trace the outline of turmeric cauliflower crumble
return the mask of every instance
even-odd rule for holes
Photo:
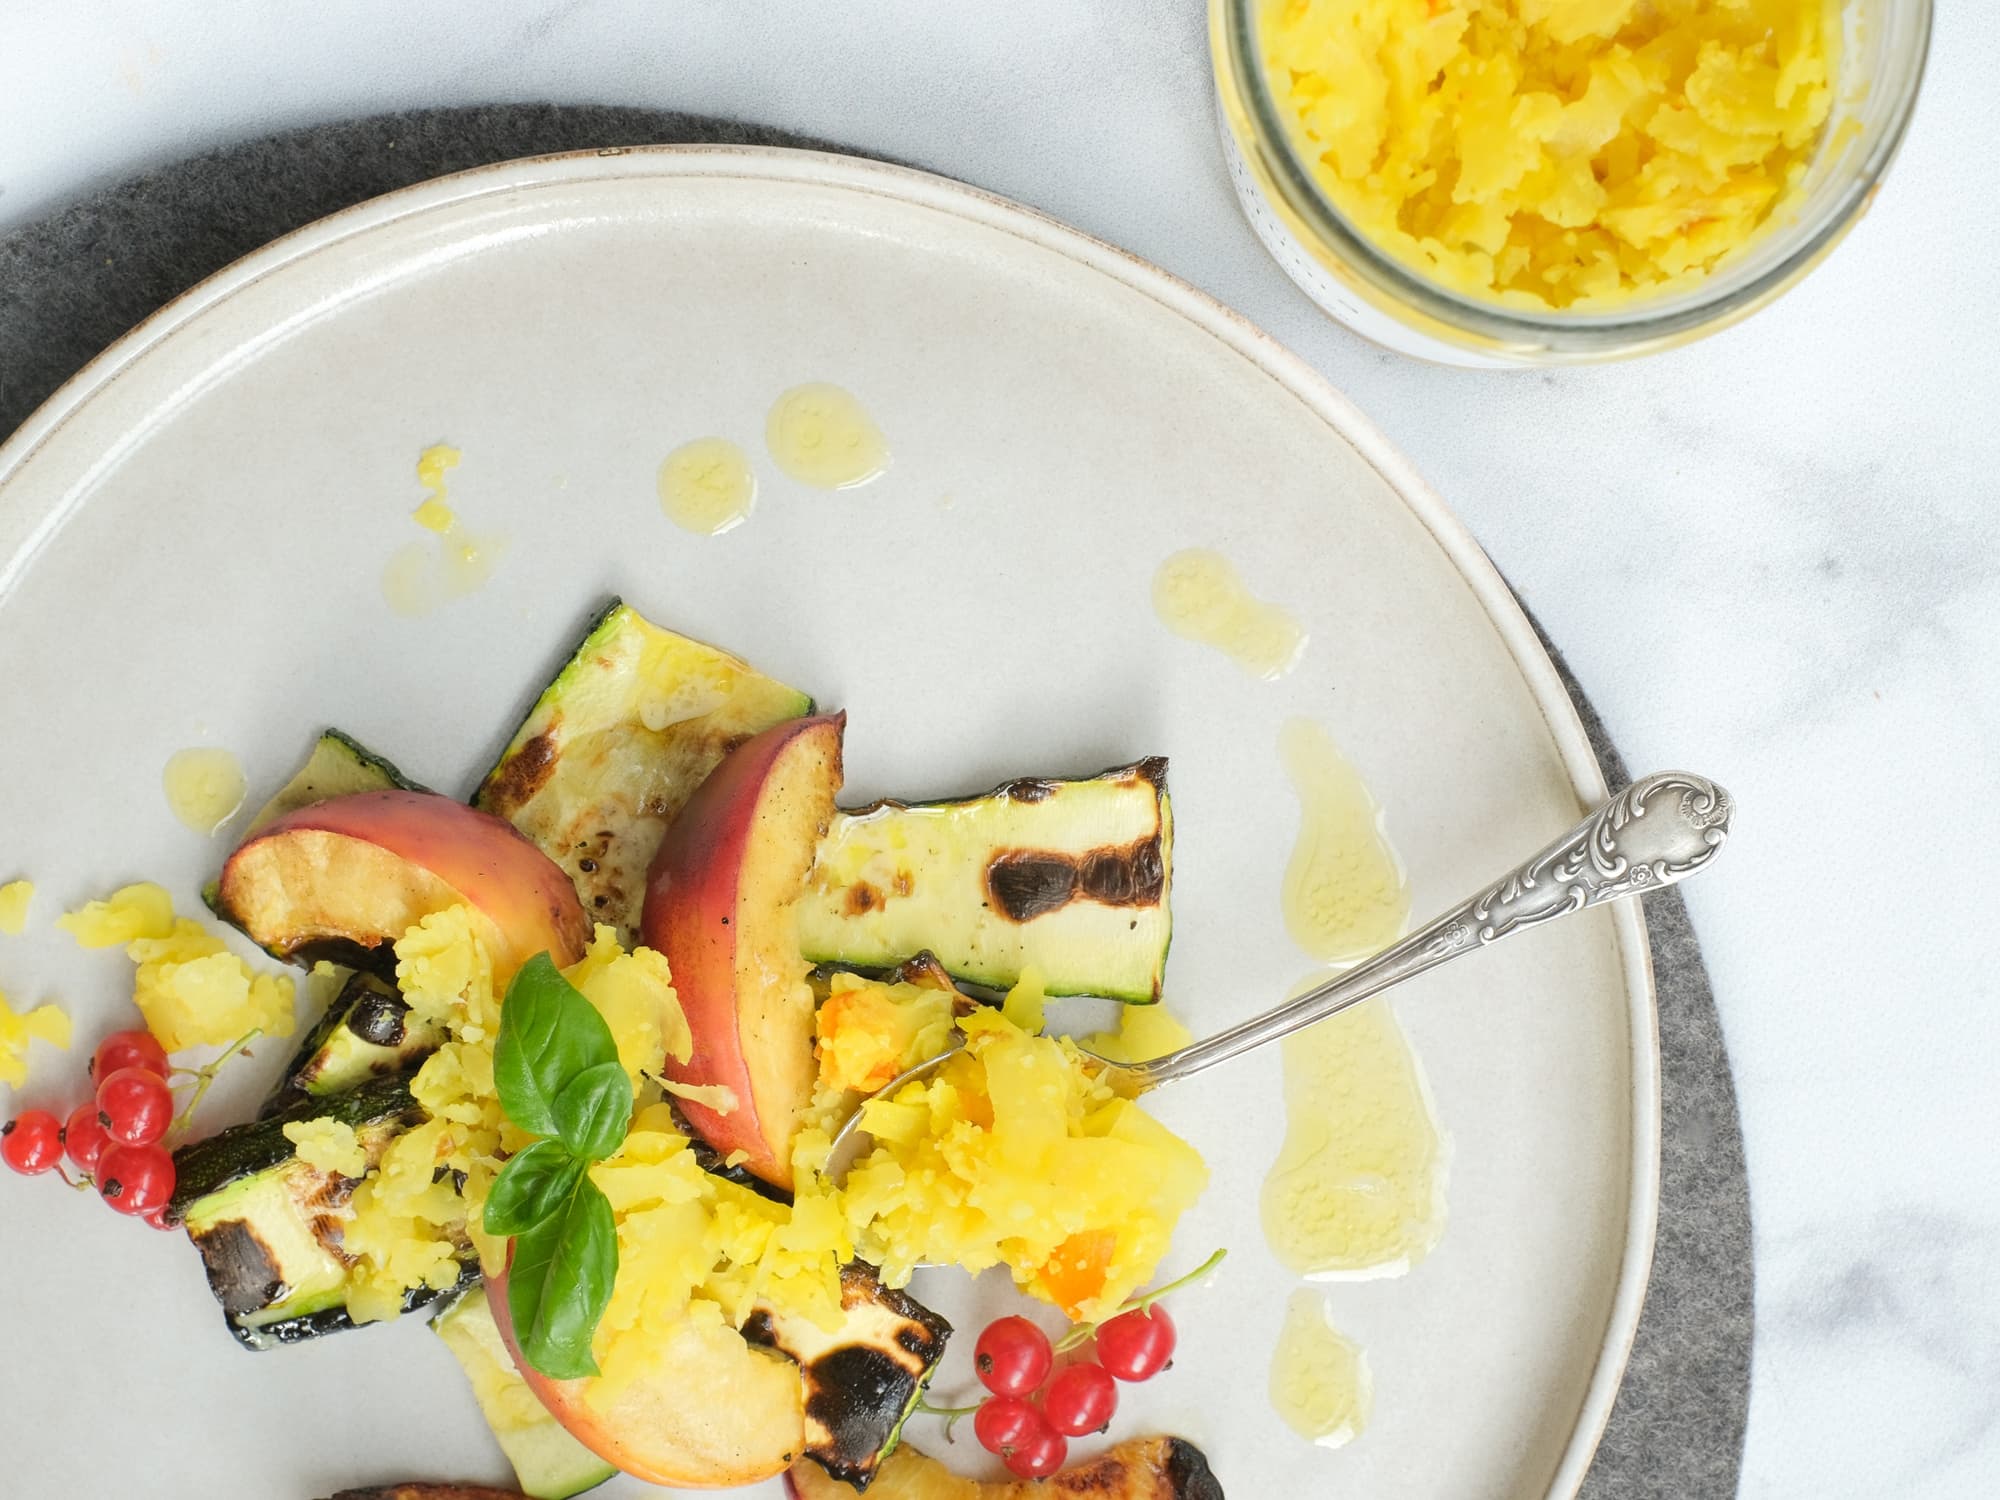
[[[17,880],[0,885],[0,934],[17,935],[24,931],[35,888],[31,881]]]
[[[762,1300],[835,1327],[840,1311],[839,1267],[853,1252],[829,1193],[805,1183],[789,1209],[702,1169],[653,1075],[664,1056],[688,1057],[693,1044],[663,957],[650,949],[624,951],[613,928],[599,925],[585,957],[564,974],[604,1016],[640,1098],[632,1128],[621,1150],[592,1171],[615,1211],[621,1274],[597,1335],[596,1356],[607,1381],[633,1378],[646,1367],[648,1347],[686,1321],[739,1327]],[[505,1120],[492,1069],[504,986],[487,948],[485,923],[467,908],[455,907],[428,917],[396,943],[398,982],[414,1013],[443,1027],[449,1039],[417,1071],[411,1091],[430,1119],[397,1137],[352,1193],[342,1247],[355,1261],[348,1309],[357,1322],[397,1317],[406,1290],[452,1285],[468,1239],[489,1271],[503,1267],[508,1247],[480,1229],[485,1200],[503,1162],[533,1138]]]
[[[289,1036],[294,1028],[294,981],[288,976],[256,972],[201,923],[176,916],[170,895],[157,884],[130,885],[59,918],[57,924],[86,949],[123,945],[136,966],[133,995],[149,1029],[167,1051],[229,1044],[253,1030],[275,1037]]]
[[[1691,283],[1748,242],[1804,178],[1830,111],[1842,31],[1839,0],[1363,0],[1263,0],[1259,15],[1266,77],[1295,146],[1322,192],[1365,239],[1452,291],[1531,309],[1598,307]]]
[[[66,1051],[71,1043],[71,1024],[66,1014],[54,1005],[42,1004],[19,1014],[13,1009],[5,993],[0,991],[0,1082],[15,1088],[23,1086],[27,1080],[29,1044],[38,1039]]]
[[[885,1285],[903,1286],[919,1261],[947,1260],[974,1272],[1004,1264],[1023,1288],[1083,1322],[1105,1317],[1153,1277],[1176,1225],[1206,1186],[1208,1171],[1194,1148],[1095,1079],[1075,1044],[1042,1034],[1040,981],[1028,974],[999,1009],[976,1007],[956,1020],[966,1046],[935,1074],[865,1103],[862,1121],[875,1143],[848,1172],[840,1205],[858,1254],[880,1267]],[[925,1036],[939,993],[910,986],[876,986],[870,1001],[846,1007],[856,1011],[900,1004],[918,1013],[885,1033]],[[941,1049],[916,1042],[892,1066],[896,1073]],[[844,1057],[857,1049],[843,1038],[828,1046],[828,1017],[822,1010],[822,1052]],[[1159,1038],[1139,1033],[1137,1045],[1171,1035],[1177,1024],[1165,1019]]]
[[[833,1331],[841,1323],[841,1266],[857,1257],[879,1265],[886,1285],[905,1285],[917,1261],[952,1260],[973,1271],[1004,1263],[1026,1289],[1082,1319],[1106,1315],[1153,1276],[1179,1217],[1205,1187],[1208,1173],[1192,1147],[1093,1080],[1073,1044],[1041,1035],[1040,985],[1024,980],[1002,1010],[976,1006],[954,1020],[955,993],[835,975],[820,1020],[821,1083],[813,1117],[796,1137],[794,1201],[783,1205],[704,1169],[656,1071],[663,1056],[687,1057],[693,1043],[663,956],[646,948],[624,951],[613,928],[600,924],[584,958],[564,974],[605,1017],[638,1098],[625,1144],[590,1173],[613,1207],[620,1270],[593,1349],[610,1391],[646,1372],[657,1344],[684,1326],[741,1327],[759,1307],[777,1308]],[[354,1262],[348,1310],[358,1323],[398,1316],[406,1291],[452,1285],[468,1241],[490,1272],[502,1268],[508,1249],[480,1229],[484,1204],[503,1162],[533,1139],[504,1118],[492,1072],[504,986],[487,948],[486,924],[464,906],[428,916],[396,944],[398,982],[411,1009],[450,1038],[416,1072],[412,1094],[430,1118],[394,1139],[352,1192],[342,1245]],[[876,1146],[838,1188],[822,1175],[833,1128],[854,1100],[941,1049],[955,1024],[968,1045],[937,1077],[866,1105]],[[348,1175],[350,1138],[320,1121],[286,1128],[307,1159]],[[730,1102],[703,1090],[713,1108]]]

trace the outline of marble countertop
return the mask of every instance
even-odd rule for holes
[[[1994,920],[1924,872],[1990,869],[2000,835],[2000,441],[2000,197],[1969,182],[2000,124],[1990,65],[2000,57],[2000,10],[1975,0],[1942,0],[1928,86],[1904,155],[1870,217],[1805,285],[1743,327],[1637,365],[1488,375],[1430,368],[1374,350],[1325,319],[1268,259],[1239,215],[1215,141],[1201,0],[1022,0],[976,13],[928,0],[848,0],[839,6],[721,6],[653,0],[362,0],[313,7],[240,0],[155,8],[120,0],[11,0],[0,12],[0,232],[147,166],[286,127],[411,106],[534,100],[642,105],[758,120],[928,166],[1032,204],[1163,265],[1243,312],[1314,363],[1389,432],[1467,520],[1564,649],[1635,770],[1683,764],[1718,776],[1743,805],[1727,875],[1689,888],[1737,1075],[1756,1219],[1758,1324],[1743,1496],[1984,1498],[2000,1487],[2000,1138],[1995,1122],[2000,990],[1980,954]]]

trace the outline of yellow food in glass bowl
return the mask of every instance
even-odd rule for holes
[[[1831,107],[1841,31],[1840,0],[1265,0],[1258,29],[1270,91],[1318,188],[1360,235],[1451,292],[1529,309],[1593,309],[1690,284],[1752,240],[1804,178]]]

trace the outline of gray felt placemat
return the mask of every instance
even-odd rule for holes
[[[11,432],[70,374],[135,323],[196,282],[285,232],[354,203],[437,175],[524,155],[643,143],[708,142],[822,146],[784,132],[673,113],[611,108],[510,105],[390,115],[306,129],[186,160],[104,191],[0,240],[0,434]],[[1670,890],[1645,899],[1657,981],[1663,1058],[1664,1146],[1659,1238],[1652,1283],[1626,1380],[1583,1494],[1592,1500],[1724,1498],[1736,1492],[1747,1403],[1752,1319],[1752,1276],[1749,1201],[1733,1082],[1705,970],[1681,898]],[[1623,762],[1558,653],[1556,659],[1613,784],[1626,780]]]

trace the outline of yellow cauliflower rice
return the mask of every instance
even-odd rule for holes
[[[954,994],[910,983],[888,985],[843,972],[832,976],[828,996],[817,1012],[818,1085],[822,1093],[872,1093],[881,1089],[909,1067],[944,1050],[952,1027]]]
[[[152,883],[139,883],[123,887],[104,900],[91,902],[78,910],[58,917],[56,925],[73,936],[80,946],[91,949],[125,945],[139,938],[165,938],[171,931],[175,917],[171,897],[163,887]]]
[[[621,1266],[593,1350],[610,1390],[648,1370],[661,1343],[692,1327],[740,1327],[761,1306],[837,1328],[841,1317],[840,1267],[859,1255],[901,1286],[917,1260],[953,1259],[974,1270],[1005,1262],[1024,1286],[1081,1318],[1106,1314],[1152,1277],[1179,1217],[1205,1187],[1207,1172],[1192,1148],[1090,1079],[1074,1046],[1041,1036],[1040,985],[1028,978],[999,1010],[978,1009],[958,1022],[969,1044],[937,1080],[868,1103],[879,1144],[838,1189],[822,1175],[833,1125],[856,1094],[940,1050],[952,1027],[955,991],[837,976],[821,1016],[822,1075],[813,1119],[796,1135],[794,1202],[782,1205],[703,1169],[655,1074],[664,1054],[686,1059],[693,1043],[663,956],[650,950],[623,951],[613,928],[599,926],[584,958],[565,974],[605,1017],[637,1095],[633,1125],[620,1150],[591,1170],[614,1211]],[[449,1040],[420,1067],[412,1091],[429,1119],[395,1139],[352,1194],[343,1247],[355,1260],[348,1307],[358,1322],[397,1316],[405,1291],[453,1282],[469,1240],[489,1271],[504,1265],[507,1246],[482,1234],[479,1218],[501,1164],[532,1139],[504,1120],[492,1074],[501,1003],[479,918],[459,907],[428,917],[396,943],[398,981],[414,1011],[444,1028]],[[295,1140],[330,1161],[345,1143],[316,1121]],[[1153,1045],[1172,1036],[1170,1020],[1134,1031],[1127,1046]]]
[[[596,1357],[607,1378],[619,1382],[643,1370],[648,1349],[687,1321],[739,1326],[761,1301],[834,1324],[839,1313],[839,1265],[853,1254],[841,1216],[823,1189],[807,1188],[788,1209],[700,1169],[652,1075],[665,1055],[688,1058],[693,1043],[663,956],[649,949],[624,952],[613,928],[599,926],[584,958],[564,974],[603,1013],[641,1104],[622,1150],[592,1170],[613,1206],[620,1242],[620,1274],[597,1338]],[[348,1308],[358,1322],[395,1317],[407,1290],[450,1285],[468,1240],[490,1271],[505,1265],[506,1247],[479,1227],[486,1198],[505,1158],[533,1139],[504,1119],[492,1074],[502,1001],[479,917],[461,906],[428,917],[396,943],[398,981],[414,1012],[443,1026],[449,1039],[416,1073],[412,1094],[431,1118],[395,1139],[353,1193],[342,1246],[355,1260]]]
[[[933,1076],[866,1103],[862,1120],[876,1144],[847,1174],[842,1205],[858,1254],[881,1267],[886,1284],[905,1285],[919,1260],[949,1260],[975,1272],[1004,1263],[1020,1285],[1079,1320],[1102,1319],[1153,1277],[1179,1219],[1206,1187],[1208,1172],[1197,1152],[1130,1101],[1119,1099],[1092,1077],[1073,1043],[1042,1035],[1040,985],[1029,975],[1001,1010],[979,1009],[957,1021],[967,1045]]]
[[[71,1043],[71,1024],[66,1014],[53,1004],[43,1004],[21,1013],[14,1011],[5,993],[0,990],[0,1083],[18,1089],[26,1083],[28,1074],[27,1060],[30,1043],[37,1039],[66,1051]]]
[[[17,935],[24,931],[35,888],[32,882],[25,880],[15,880],[0,886],[0,934]]]
[[[1297,149],[1327,197],[1366,239],[1452,291],[1532,309],[1593,308],[1691,283],[1748,242],[1803,179],[1830,111],[1841,37],[1840,0],[1260,0],[1266,75]]]
[[[1082,1044],[1089,1051],[1110,1061],[1136,1064],[1155,1060],[1194,1042],[1194,1034],[1160,1002],[1149,1005],[1129,1005],[1122,1008],[1119,1026],[1115,1032],[1098,1033],[1084,1037]]]
[[[369,1165],[367,1153],[351,1125],[333,1119],[316,1119],[307,1121],[289,1122],[282,1127],[282,1134],[296,1146],[299,1160],[322,1171],[357,1179],[365,1174]]]
[[[289,976],[256,972],[201,923],[175,915],[170,895],[160,886],[148,883],[128,886],[57,920],[86,949],[123,945],[135,965],[134,998],[150,1031],[169,1053],[200,1046],[223,1046],[254,1030],[273,1037],[289,1036],[294,1028],[294,981]]]

